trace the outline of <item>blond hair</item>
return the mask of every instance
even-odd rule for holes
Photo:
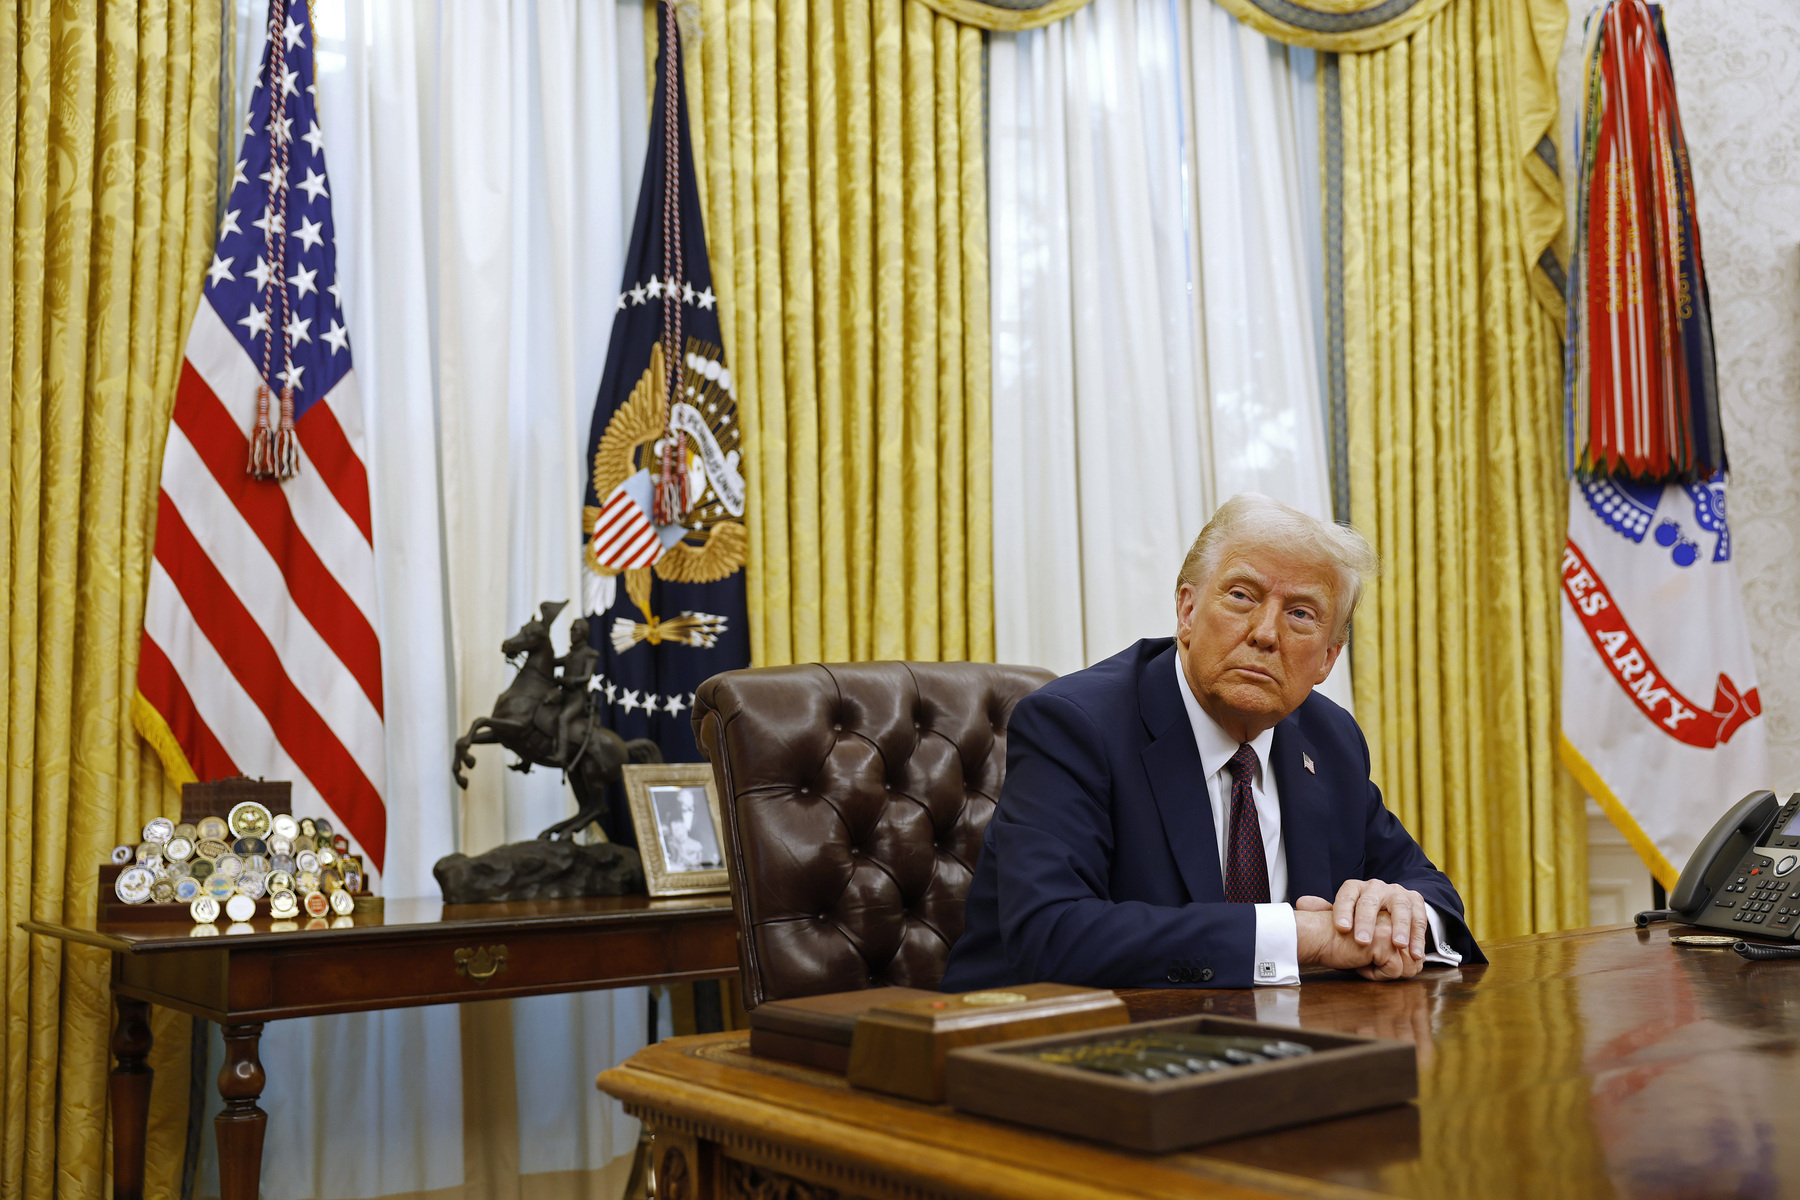
[[[1235,495],[1219,507],[1191,545],[1178,574],[1176,596],[1184,584],[1197,589],[1213,575],[1228,548],[1247,544],[1264,545],[1284,552],[1304,554],[1330,566],[1338,576],[1333,627],[1334,645],[1347,641],[1349,621],[1363,594],[1367,581],[1379,573],[1379,560],[1366,539],[1353,526],[1320,520],[1260,493],[1246,492]]]

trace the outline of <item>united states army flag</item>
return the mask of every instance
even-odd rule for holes
[[[1770,768],[1752,653],[1733,562],[1723,480],[1700,484],[1643,485],[1613,479],[1572,483],[1569,530],[1561,565],[1562,592],[1564,761],[1627,837],[1660,883],[1671,887],[1697,842],[1729,805],[1750,791],[1770,787]]]

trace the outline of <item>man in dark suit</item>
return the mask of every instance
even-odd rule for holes
[[[1353,717],[1312,688],[1326,680],[1347,639],[1349,619],[1377,562],[1365,540],[1351,528],[1317,520],[1263,496],[1243,493],[1221,507],[1193,544],[1178,579],[1176,638],[1146,639],[1111,658],[1052,683],[1019,701],[1009,723],[1006,781],[967,897],[964,934],[953,948],[942,987],[949,992],[1043,980],[1104,987],[1295,984],[1304,965],[1354,969],[1371,979],[1410,978],[1427,963],[1485,962],[1465,923],[1458,893],[1386,807],[1370,777],[1367,745]]]

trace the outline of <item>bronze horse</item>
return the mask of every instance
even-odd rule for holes
[[[460,788],[468,788],[464,769],[476,766],[472,745],[499,744],[522,760],[511,768],[528,773],[535,764],[564,770],[577,798],[578,812],[542,831],[540,839],[570,838],[591,821],[601,820],[607,812],[607,786],[621,780],[623,764],[662,762],[657,744],[645,738],[626,740],[603,725],[591,710],[576,719],[570,729],[569,748],[563,759],[557,756],[558,715],[564,696],[556,671],[557,658],[549,634],[551,624],[567,602],[543,602],[538,613],[501,645],[505,657],[519,666],[513,682],[496,700],[491,715],[475,719],[454,747],[453,774]]]

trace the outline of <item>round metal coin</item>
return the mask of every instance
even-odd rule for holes
[[[270,861],[270,870],[290,874],[294,873],[297,869],[297,863],[293,855],[285,853],[278,853],[271,856]]]
[[[218,875],[233,879],[243,870],[243,862],[236,856],[228,853],[219,857],[214,864],[214,873]]]
[[[200,896],[202,890],[200,882],[190,877],[177,880],[174,886],[175,896],[177,900],[185,903],[190,902]]]
[[[303,834],[293,839],[292,851],[297,854],[301,852],[311,852],[316,851],[317,845],[316,840],[309,835]]]
[[[196,845],[196,853],[215,862],[220,857],[231,852],[229,845],[222,839],[205,838]]]
[[[307,892],[304,898],[304,908],[311,917],[322,918],[330,911],[330,902],[323,893],[315,890]]]
[[[344,888],[343,874],[336,867],[323,869],[320,874],[321,889],[329,893],[334,893]]]
[[[216,840],[223,841],[230,833],[227,823],[224,819],[215,815],[203,818],[197,825],[197,830],[200,840]]]
[[[262,874],[267,874],[271,868],[270,860],[263,856],[257,855],[244,859],[245,870],[252,871]]]
[[[156,903],[172,903],[176,898],[174,884],[167,880],[159,880],[153,884],[151,892],[151,900]]]
[[[152,873],[144,866],[131,866],[121,872],[115,882],[115,892],[119,899],[128,904],[136,904],[143,903],[149,899],[155,882]]]
[[[167,817],[156,817],[147,823],[142,832],[143,840],[147,842],[166,843],[173,835],[175,823]]]
[[[229,898],[226,904],[226,913],[233,922],[244,922],[250,920],[254,916],[256,909],[255,900],[249,896],[240,893]]]
[[[194,921],[198,924],[210,924],[216,921],[219,914],[219,902],[210,895],[196,897],[189,905],[189,911]]]
[[[236,840],[232,846],[234,852],[244,857],[267,855],[269,851],[266,841],[259,837],[244,837]]]
[[[340,854],[349,854],[349,840],[344,834],[335,834],[332,839],[332,846],[335,851]]]
[[[172,837],[185,838],[192,844],[199,840],[199,835],[195,824],[185,822],[175,825]]]
[[[271,817],[268,809],[261,804],[253,801],[245,801],[233,807],[227,822],[232,833],[239,837],[251,837],[262,838],[270,831]]]
[[[204,880],[214,872],[214,863],[207,859],[197,857],[190,860],[188,864],[191,875],[196,879]]]
[[[290,918],[298,915],[299,907],[295,896],[292,891],[284,889],[270,891],[269,895],[271,915],[277,918]]]
[[[181,861],[172,861],[164,863],[163,877],[173,881],[189,878],[191,874],[191,868],[188,862]]]
[[[129,845],[119,845],[111,852],[111,862],[116,865],[123,865],[133,862],[135,855],[135,848]]]
[[[258,872],[246,870],[238,876],[235,882],[238,892],[253,899],[262,897],[266,889],[266,883],[264,875]]]
[[[338,857],[335,851],[327,847],[322,847],[316,852],[318,864],[322,867],[328,867],[334,864]]]
[[[293,891],[293,881],[291,873],[279,871],[272,871],[266,877],[265,883],[271,896],[278,891]]]
[[[295,818],[288,814],[277,814],[272,817],[271,829],[273,835],[290,841],[299,834],[299,825]]]
[[[222,902],[229,899],[235,892],[235,883],[233,879],[215,872],[205,880],[205,889],[208,895],[217,901]]]
[[[160,843],[146,841],[139,844],[135,852],[136,861],[142,865],[146,865],[162,858],[162,847]]]
[[[299,822],[300,834],[305,837],[310,839],[316,837],[316,821],[312,818],[308,817],[306,818],[301,818]]]
[[[303,893],[318,890],[320,885],[319,879],[316,873],[302,871],[295,876],[294,881],[296,891]]]
[[[335,832],[335,828],[329,820],[324,818],[319,818],[314,820],[314,828],[313,837],[320,839],[330,839]]]
[[[267,840],[270,856],[290,855],[293,851],[293,843],[292,838],[273,832]]]
[[[194,851],[194,845],[188,838],[176,836],[170,839],[165,848],[165,856],[169,859],[175,861],[184,861],[190,858]]]
[[[350,893],[343,891],[332,892],[329,898],[329,903],[332,910],[339,915],[346,916],[354,912],[354,900]]]
[[[352,871],[346,871],[344,879],[345,889],[353,893],[360,892],[363,887],[363,878],[360,872]]]
[[[317,872],[321,864],[319,856],[313,851],[309,849],[302,851],[295,856],[296,863],[300,871],[311,873]]]

